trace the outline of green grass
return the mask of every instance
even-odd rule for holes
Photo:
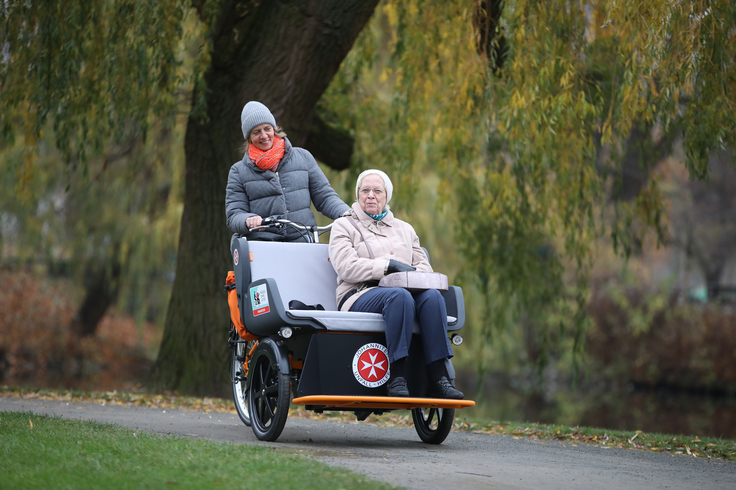
[[[273,449],[246,445],[237,445],[154,434],[96,422],[76,421],[21,412],[0,412],[0,487],[5,488],[190,488],[197,489],[218,487],[227,488],[369,489],[395,488],[350,471],[329,466],[306,457],[285,455]]]
[[[552,440],[567,442],[574,446],[578,444],[592,444],[601,446],[661,452],[676,455],[736,461],[736,440],[720,438],[627,431],[597,428],[548,424],[491,421],[487,420],[462,418],[462,411],[456,411],[453,430],[509,436],[515,439],[527,438],[541,441]],[[413,426],[411,415],[404,410],[378,416],[371,415],[366,421],[384,426]],[[330,420],[354,420],[354,415],[344,412],[327,412],[318,416],[308,413],[302,408],[292,409],[291,415],[310,418],[320,418]]]
[[[455,413],[454,430],[503,435],[519,438],[566,441],[572,444],[590,444],[639,450],[664,452],[668,454],[736,461],[736,440],[730,439],[653,433],[638,431],[624,431],[585,427],[497,421],[464,418],[462,410]],[[171,394],[159,395],[108,392],[86,392],[1,386],[0,396],[73,402],[86,401],[136,405],[162,409],[194,410],[207,412],[236,413],[231,399],[185,397]],[[379,416],[371,415],[366,422],[384,426],[400,426],[411,427],[413,422],[409,411],[397,411]],[[356,416],[349,412],[326,412],[322,415],[307,411],[301,406],[291,406],[289,417],[296,417],[331,420],[354,421]]]
[[[736,440],[719,438],[653,433],[646,433],[642,431],[625,431],[586,427],[524,423],[503,423],[478,420],[456,421],[456,428],[476,432],[507,435],[516,438],[527,438],[564,441],[574,444],[583,443],[604,446],[662,452],[678,455],[736,461]]]

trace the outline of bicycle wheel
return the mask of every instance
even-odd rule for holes
[[[230,375],[232,383],[232,392],[236,410],[242,422],[249,427],[251,426],[251,420],[247,398],[247,366],[244,366],[246,360],[246,356],[249,352],[254,342],[249,342],[245,343],[239,342],[232,347],[232,355],[230,371]]]
[[[269,342],[260,343],[254,354],[250,364],[249,376],[248,401],[251,420],[251,428],[258,439],[265,441],[275,441],[281,433],[286,423],[290,399],[290,385],[289,372],[281,373],[278,364],[278,355],[273,344]]]
[[[431,444],[440,444],[445,440],[452,428],[455,409],[423,408],[416,408],[412,410],[412,417],[416,431],[423,442]]]

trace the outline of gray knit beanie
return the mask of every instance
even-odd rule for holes
[[[261,124],[268,123],[276,128],[275,118],[266,106],[259,102],[255,101],[250,101],[245,105],[241,114],[241,125],[243,133],[245,139],[248,140],[249,135],[253,128]]]

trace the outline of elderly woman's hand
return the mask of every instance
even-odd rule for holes
[[[390,258],[389,263],[387,270],[387,274],[388,273],[415,271],[417,268],[401,262]]]

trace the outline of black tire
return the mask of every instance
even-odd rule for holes
[[[412,410],[412,417],[416,431],[423,442],[430,444],[441,444],[446,438],[451,431],[454,419],[454,409],[422,408],[416,408]]]
[[[245,358],[252,346],[254,342],[246,342],[248,343],[238,342],[232,348],[232,356],[231,360],[230,373],[232,384],[232,392],[236,410],[242,422],[249,427],[251,426],[251,420],[247,398],[247,387],[246,376],[243,365]]]
[[[248,386],[248,401],[251,420],[251,428],[258,439],[265,441],[275,441],[280,435],[286,422],[290,400],[290,385],[289,372],[281,373],[279,369],[277,353],[272,342],[261,342],[256,350],[250,363]]]

